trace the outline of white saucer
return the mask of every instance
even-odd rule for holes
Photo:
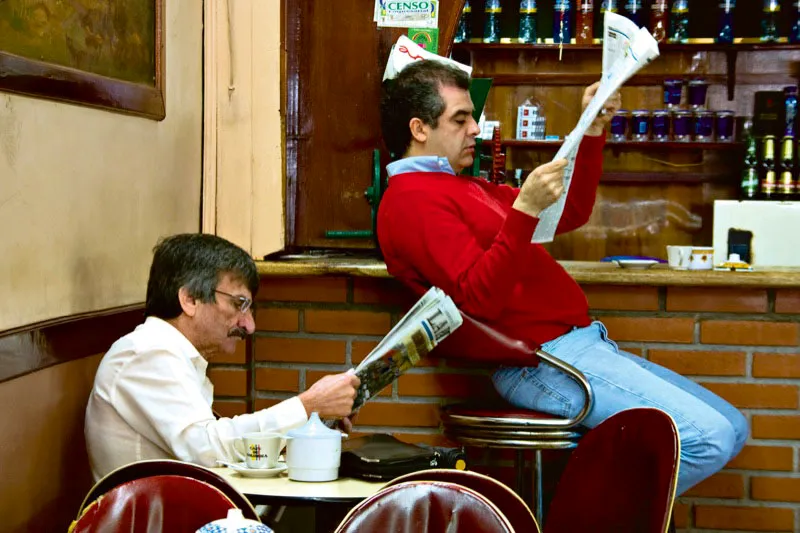
[[[642,270],[647,269],[658,263],[659,262],[655,260],[637,259],[619,259],[614,261],[616,264],[622,268],[634,269],[638,269]]]
[[[287,469],[287,465],[284,463],[278,463],[274,468],[253,469],[247,467],[245,462],[240,462],[238,463],[229,463],[228,466],[233,470],[244,477],[261,478],[266,478],[278,476],[279,474]]]

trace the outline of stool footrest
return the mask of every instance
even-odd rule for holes
[[[498,448],[544,449],[571,449],[577,447],[577,441],[567,440],[530,440],[518,439],[469,437],[461,435],[454,435],[445,429],[444,436],[451,438],[464,445],[481,447]]]
[[[583,434],[575,431],[547,431],[515,429],[482,428],[471,426],[459,426],[450,424],[445,427],[445,431],[459,437],[461,436],[483,438],[503,438],[541,440],[579,440]]]

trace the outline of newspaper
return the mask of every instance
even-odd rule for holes
[[[450,64],[461,69],[469,75],[471,75],[472,69],[471,67],[431,52],[424,49],[405,35],[401,35],[393,46],[384,71],[383,81],[394,78],[407,66],[415,61],[422,60],[435,60]]]
[[[392,329],[357,367],[355,373],[361,381],[353,407],[354,412],[403,373],[412,367],[424,356],[462,324],[462,317],[452,300],[440,289],[432,287]]]
[[[659,55],[658,44],[645,27],[640,28],[626,17],[605,11],[601,84],[596,93],[582,114],[577,125],[569,134],[553,159],[567,159],[567,165],[564,171],[564,192],[556,202],[541,212],[532,242],[540,243],[552,242],[563,211],[573,172],[578,149],[583,136],[607,100],[634,74]]]

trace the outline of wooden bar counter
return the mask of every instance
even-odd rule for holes
[[[621,268],[614,263],[581,261],[560,261],[563,267],[580,284],[592,285],[597,284],[659,286],[696,286],[735,287],[800,288],[800,267],[763,267],[750,272],[708,271],[685,271],[673,270],[665,265],[657,265],[645,270]],[[340,255],[332,257],[290,258],[257,262],[259,274],[264,277],[352,276],[358,276],[380,278],[390,278],[383,261],[377,258],[363,257],[349,257]]]

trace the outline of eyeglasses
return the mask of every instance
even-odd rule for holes
[[[246,313],[251,308],[252,304],[252,300],[249,298],[243,296],[239,296],[218,290],[215,290],[214,292],[227,296],[233,300],[234,304],[238,311],[242,313]]]

